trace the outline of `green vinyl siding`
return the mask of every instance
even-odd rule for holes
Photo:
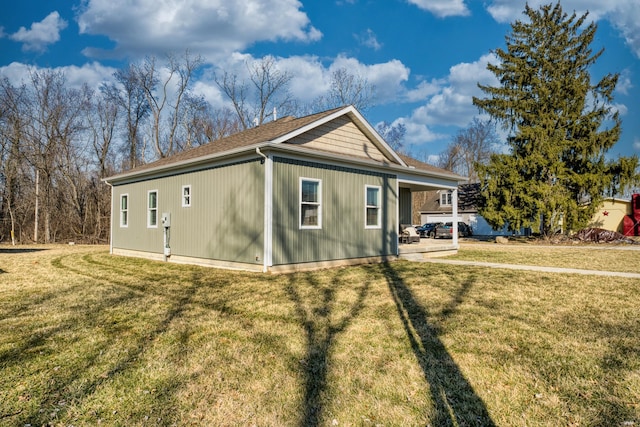
[[[112,244],[114,248],[155,253],[163,253],[163,227],[159,220],[157,228],[147,228],[147,199],[149,190],[157,190],[158,218],[165,212],[171,213],[170,244],[172,255],[247,263],[262,263],[264,240],[264,165],[256,161],[248,161],[144,181],[114,186],[114,199],[118,210],[121,194],[128,194],[128,228],[120,227],[119,220],[113,224]],[[184,186],[190,186],[189,207],[183,207]]]
[[[396,178],[391,175],[364,171],[351,168],[329,166],[312,162],[289,160],[276,157],[274,161],[273,176],[273,225],[272,260],[274,265],[389,255],[395,254],[397,237],[396,226]],[[322,211],[321,229],[300,229],[300,188],[301,178],[307,178],[321,181],[322,190],[320,205]],[[380,202],[381,228],[366,228],[365,189],[367,185],[380,187]]]
[[[399,224],[412,224],[412,210],[411,212],[412,204],[412,199],[411,190],[408,188],[399,188],[400,195],[399,200],[399,213],[400,219]]]

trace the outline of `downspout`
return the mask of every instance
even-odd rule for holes
[[[269,267],[272,265],[272,242],[273,202],[273,162],[271,157],[261,152],[259,147],[256,147],[256,153],[264,159],[261,162],[265,165],[264,192],[264,222],[263,229],[264,233],[263,262],[263,272],[267,272]]]
[[[113,195],[114,190],[112,185],[107,181],[103,181],[110,187],[111,191],[110,212],[110,236],[109,238],[110,254],[113,254],[113,227],[114,197],[114,193]]]

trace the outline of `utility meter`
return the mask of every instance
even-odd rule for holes
[[[169,213],[162,213],[161,218],[161,220],[163,227],[168,228],[171,226],[171,214]]]

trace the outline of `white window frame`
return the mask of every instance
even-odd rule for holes
[[[300,177],[299,182],[299,215],[298,213],[299,227],[301,229],[322,229],[322,180],[313,178]],[[318,202],[313,202],[303,201],[303,196],[302,191],[304,182],[313,182],[318,184]],[[317,225],[307,225],[303,224],[302,213],[303,215],[303,205],[309,205],[317,207],[317,213],[318,221]]]
[[[452,192],[447,190],[448,191],[442,192],[440,194],[440,206],[452,206],[452,201],[453,197],[452,196]]]
[[[379,186],[369,185],[365,185],[364,203],[365,205],[364,215],[365,227],[367,229],[377,229],[381,228],[381,200],[382,188]],[[368,193],[369,189],[373,189],[377,190],[378,200],[378,205],[368,205]],[[369,209],[376,209],[377,211],[376,220],[377,218],[377,224],[368,224],[368,213]]]
[[[130,194],[126,193],[120,195],[120,204],[119,208],[120,212],[120,227],[122,228],[126,228],[128,227],[129,209],[129,195]],[[123,200],[126,200],[126,206],[123,210]]]
[[[147,228],[158,228],[158,190],[149,190],[147,193]],[[152,208],[150,205],[150,197],[152,193],[155,193],[155,207]],[[155,224],[152,224],[151,220],[152,218],[152,212],[156,213],[155,214]]]
[[[191,185],[183,185],[181,191],[182,207],[191,207],[192,196]],[[185,190],[188,190],[188,194],[185,194]]]

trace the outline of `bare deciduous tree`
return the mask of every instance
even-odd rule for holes
[[[39,240],[38,232],[41,200],[42,205],[44,224],[44,242],[49,243],[52,239],[52,216],[56,202],[56,179],[60,169],[61,153],[65,153],[71,150],[75,139],[83,129],[83,112],[88,106],[89,93],[85,90],[71,89],[67,88],[66,77],[62,72],[42,70],[31,72],[28,102],[27,106],[29,113],[27,131],[27,138],[29,146],[28,158],[35,169],[34,237],[34,242]],[[42,201],[39,197],[42,190]]]
[[[406,133],[406,126],[402,123],[398,123],[394,125],[388,122],[384,121],[376,125],[376,130],[389,145],[390,145],[392,149],[398,152],[403,152],[403,140]]]
[[[364,112],[371,107],[375,99],[375,86],[369,83],[367,79],[357,74],[352,73],[347,69],[343,67],[332,72],[329,92],[325,95],[318,97],[312,104],[312,108],[316,110],[326,110],[347,105],[352,105],[360,111]]]
[[[491,154],[496,152],[498,141],[495,131],[495,124],[489,120],[484,121],[477,118],[474,118],[468,127],[458,132],[451,143],[447,146],[446,150],[439,155],[438,166],[443,168],[468,177],[470,182],[478,182],[478,176],[475,165],[478,164],[485,164],[489,161]]]
[[[279,70],[275,60],[272,56],[266,56],[259,60],[245,63],[248,73],[248,80],[240,78],[237,74],[225,72],[220,76],[216,75],[215,82],[232,104],[238,119],[243,130],[264,123],[275,110],[279,116],[291,114],[296,111],[297,105],[289,89],[290,82],[292,77],[288,72]]]
[[[201,56],[192,57],[187,50],[180,59],[169,53],[167,62],[164,67],[158,65],[155,57],[149,57],[141,65],[136,67],[136,73],[138,77],[138,83],[142,88],[151,111],[151,137],[156,154],[162,158],[172,154],[176,147],[176,137],[179,125],[183,118],[183,100],[188,91],[193,74],[203,63]]]
[[[16,245],[16,238],[15,234],[16,222],[15,206],[22,190],[20,180],[21,165],[23,161],[23,153],[25,118],[21,110],[25,93],[25,85],[17,88],[10,84],[7,78],[0,80],[0,184],[2,184],[0,198],[4,203],[0,207],[3,219],[5,216],[4,212],[8,213],[10,224],[10,236],[12,244]]]
[[[114,103],[119,106],[121,113],[119,114],[125,122],[125,150],[127,154],[126,158],[125,169],[134,168],[140,163],[142,155],[141,150],[141,127],[144,121],[148,117],[150,109],[148,102],[142,87],[138,84],[136,66],[130,65],[125,68],[119,70],[114,73],[115,83],[107,84],[102,86],[101,90],[105,97],[105,102]]]

